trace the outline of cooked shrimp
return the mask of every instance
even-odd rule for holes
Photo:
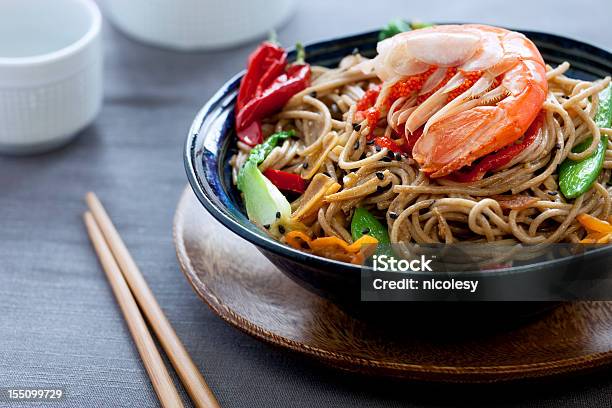
[[[480,25],[443,25],[399,34],[378,44],[378,55],[371,63],[378,77],[391,89],[401,84],[405,96],[407,86],[418,84],[419,89],[407,89],[418,94],[415,106],[404,108],[413,110],[405,116],[404,131],[409,135],[423,126],[423,133],[414,146],[412,153],[422,170],[432,177],[441,177],[470,164],[475,160],[514,142],[522,136],[541,110],[548,91],[544,62],[536,46],[522,34],[495,27]],[[381,92],[377,105],[384,105],[384,98],[392,94],[391,90],[385,94]]]

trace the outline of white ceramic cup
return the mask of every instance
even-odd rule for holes
[[[257,38],[262,38],[272,29],[278,26],[286,20],[294,9],[295,0],[105,0],[104,4],[109,18],[123,31],[135,39],[158,46],[187,51],[192,50],[213,49],[230,47]]]
[[[8,153],[30,153],[48,150],[65,143],[93,121],[100,109],[102,100],[102,53],[100,37],[101,15],[96,4],[91,0],[0,0],[0,151]]]

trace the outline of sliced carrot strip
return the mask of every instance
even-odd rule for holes
[[[350,252],[358,252],[361,248],[362,246],[369,245],[373,245],[378,243],[377,239],[369,235],[364,235],[361,237],[347,248]]]
[[[310,237],[301,231],[294,230],[289,232],[285,236],[285,240],[287,244],[296,249],[302,249],[302,242],[309,244],[312,241]]]
[[[377,239],[368,235],[363,236],[350,245],[345,241],[337,237],[321,237],[313,240],[307,235],[300,231],[295,230],[288,232],[285,236],[285,240],[287,244],[296,249],[304,249],[302,244],[306,243],[313,252],[320,255],[322,254],[333,258],[350,261],[351,263],[362,264],[364,260],[364,255],[361,251],[362,247],[366,245],[374,245],[378,243]]]
[[[588,230],[597,232],[608,233],[612,233],[612,225],[605,221],[599,219],[587,214],[581,214],[577,216],[577,220]]]
[[[607,244],[612,242],[612,233],[589,233],[585,238],[580,241],[579,242],[583,244]]]
[[[608,233],[610,234],[606,234],[602,237],[597,240],[596,243],[602,244],[606,244],[611,242],[610,241],[612,240],[612,234]]]
[[[320,248],[337,246],[347,252],[355,253],[359,251],[362,246],[372,244],[377,244],[378,240],[375,238],[368,235],[364,235],[352,244],[350,245],[345,241],[339,238],[335,237],[324,237],[318,238],[310,242],[310,247],[313,249],[318,249]]]
[[[591,232],[588,235],[589,238],[596,240],[602,239],[603,238],[607,235],[608,235],[607,233]]]
[[[316,249],[320,248],[336,246],[348,252],[348,248],[349,244],[345,241],[339,238],[335,237],[322,237],[314,240],[310,242],[311,249]]]

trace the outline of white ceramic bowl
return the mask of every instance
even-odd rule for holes
[[[278,26],[288,18],[294,8],[295,0],[105,0],[105,7],[109,17],[122,31],[135,38],[144,42],[163,47],[182,50],[214,49],[233,46],[257,38],[265,37],[268,31]]]
[[[91,0],[0,0],[0,151],[11,153],[28,153],[48,150],[64,143],[93,121],[100,109],[102,98],[102,53],[100,41],[101,17],[98,6]]]

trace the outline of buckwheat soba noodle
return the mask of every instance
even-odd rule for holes
[[[377,57],[370,60],[356,53],[344,57],[335,69],[312,65],[307,83],[276,111],[260,119],[262,140],[277,132],[292,131],[293,137],[282,138],[257,165],[262,174],[299,175],[304,187],[293,192],[269,177],[290,201],[289,215],[276,211],[276,219],[264,224],[249,213],[249,217],[276,238],[295,247],[321,255],[352,262],[363,261],[355,256],[355,241],[371,235],[373,242],[447,243],[504,241],[531,244],[563,242],[610,242],[612,229],[607,222],[611,209],[612,144],[606,140],[611,133],[609,122],[603,126],[597,115],[610,115],[608,102],[601,97],[610,87],[610,77],[590,82],[565,76],[570,66],[567,61],[555,67],[545,65],[535,45],[523,35],[494,27],[477,25],[439,26],[398,34],[379,43]],[[575,166],[598,157],[604,164],[594,168],[582,187],[571,186],[576,180],[570,179],[565,192],[560,175],[565,162]],[[238,152],[231,160],[235,182],[254,146],[238,140]],[[374,231],[382,223],[383,235]]]

